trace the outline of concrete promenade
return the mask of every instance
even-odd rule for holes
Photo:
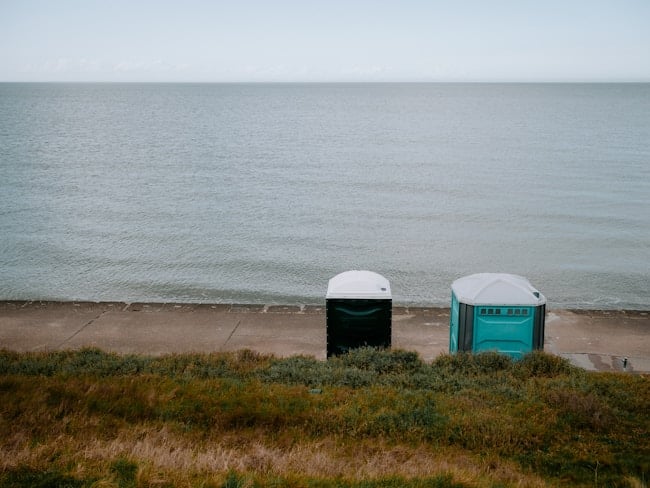
[[[95,347],[108,351],[154,355],[173,353],[231,351],[247,349],[278,356],[307,355],[322,359],[326,357],[326,323],[324,306],[239,305],[41,302],[0,301],[0,348],[18,351],[46,351]],[[650,373],[650,311],[614,311],[548,310],[546,320],[545,351],[568,358],[573,363],[588,370],[623,371],[623,359],[628,358],[626,371],[633,373]],[[427,362],[448,350],[449,336],[449,309],[393,306],[392,347],[415,351]]]

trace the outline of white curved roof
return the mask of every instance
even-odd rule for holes
[[[528,305],[537,306],[546,303],[546,298],[534,288],[526,278],[517,275],[501,273],[481,273],[471,275],[455,280],[452,284],[452,289],[459,302],[471,305]]]
[[[381,275],[374,272],[368,271],[351,270],[339,274],[329,280],[326,298],[375,299],[392,299],[389,281]]]

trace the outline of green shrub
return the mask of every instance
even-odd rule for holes
[[[391,374],[415,371],[423,366],[423,364],[418,355],[414,352],[400,350],[380,349],[369,347],[363,347],[352,349],[345,354],[329,360],[334,364],[339,363],[346,367],[375,372],[381,374]]]
[[[238,475],[235,471],[230,471],[227,476],[221,488],[243,488],[247,486],[245,477]]]
[[[432,366],[444,373],[450,375],[455,375],[470,376],[474,377],[498,372],[511,370],[513,364],[512,360],[509,356],[493,352],[484,352],[476,354],[462,352],[454,354],[443,354],[434,359]]]
[[[0,474],[0,488],[82,488],[91,486],[96,480],[80,480],[57,471],[51,470],[42,471],[26,468],[21,468]]]
[[[313,358],[302,356],[296,356],[283,359],[273,359],[268,367],[258,372],[258,376],[265,382],[289,384],[291,385],[298,384],[308,386],[319,386],[332,384],[332,375],[331,368],[324,363]]]
[[[114,475],[119,487],[122,488],[131,488],[136,486],[136,477],[138,468],[137,464],[124,458],[120,458],[113,462],[110,469],[111,473]]]
[[[594,469],[598,470],[599,486],[614,485],[625,479],[648,479],[650,452],[650,420],[646,412],[650,397],[650,382],[644,376],[613,373],[587,373],[570,366],[565,360],[538,351],[516,362],[503,355],[489,354],[442,356],[426,365],[412,352],[361,349],[325,362],[306,357],[273,358],[252,353],[170,355],[156,358],[109,354],[95,349],[49,353],[0,353],[0,437],[3,449],[30,449],[38,455],[41,471],[5,467],[0,476],[0,486],[87,486],[90,482],[69,476],[67,469],[90,476],[104,476],[102,482],[126,486],[147,485],[146,469],[138,470],[140,459],[97,460],[85,465],[70,447],[59,449],[60,439],[105,442],[140,431],[159,433],[163,438],[176,439],[177,445],[203,446],[219,440],[269,443],[275,448],[321,442],[331,452],[338,452],[359,445],[406,445],[446,451],[473,459],[491,456],[516,470],[541,476],[551,484],[593,485]],[[247,486],[368,486],[454,486],[441,478],[402,480],[394,478],[355,482],[337,479],[285,478],[257,478],[258,474],[231,473],[229,482]],[[177,475],[174,479],[189,487],[199,474]],[[203,480],[219,487],[224,481],[225,473]]]
[[[515,369],[521,376],[530,377],[554,377],[562,375],[569,375],[577,373],[578,369],[572,366],[568,360],[559,356],[549,354],[542,351],[534,351],[527,354],[517,363]]]
[[[602,431],[610,427],[614,419],[611,409],[597,396],[592,393],[585,393],[571,389],[558,389],[548,392],[547,397],[549,404],[556,408],[559,414],[561,422],[574,429],[591,429],[595,431]]]

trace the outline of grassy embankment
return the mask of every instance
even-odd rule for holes
[[[650,475],[650,379],[642,376],[583,372],[556,357],[537,352],[516,363],[496,354],[443,356],[426,365],[413,352],[361,350],[323,363],[306,357],[277,359],[244,351],[237,354],[173,355],[164,357],[122,356],[95,351],[20,354],[0,351],[0,487],[64,486],[125,487],[156,486],[418,487],[527,486],[645,486]]]

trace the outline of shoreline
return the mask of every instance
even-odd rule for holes
[[[304,355],[324,360],[326,356],[326,305],[224,304],[58,301],[0,300],[0,348],[16,351],[52,351],[96,347],[106,351],[127,354],[161,355],[179,353],[231,352],[245,349],[281,357]],[[620,310],[546,309],[544,351],[569,359],[575,365],[594,371],[624,371],[638,373],[650,373],[650,310]],[[449,307],[415,307],[396,304],[392,309],[392,348],[416,351],[424,361],[430,361],[449,350]]]
[[[101,306],[122,307],[126,309],[158,308],[156,309],[201,308],[236,310],[244,309],[263,313],[283,310],[289,313],[316,313],[320,310],[325,310],[325,301],[321,304],[297,304],[229,302],[225,303],[215,302],[191,302],[123,301],[66,300],[32,299],[0,299],[0,310],[4,307],[18,305],[22,308],[28,306],[70,305],[75,306]],[[579,314],[610,316],[614,315],[637,316],[641,317],[650,316],[650,309],[624,308],[590,308],[552,307],[546,306],[546,312],[568,312]],[[400,313],[411,310],[449,310],[450,306],[436,305],[414,305],[393,303],[392,309]]]

